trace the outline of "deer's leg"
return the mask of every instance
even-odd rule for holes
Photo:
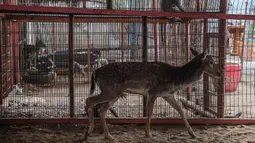
[[[147,119],[146,123],[145,136],[147,137],[151,137],[150,128],[151,117],[153,112],[153,109],[156,98],[156,96],[149,95],[148,97],[147,104]]]
[[[114,139],[111,135],[107,126],[106,119],[105,121],[105,116],[107,112],[107,110],[119,99],[117,98],[115,99],[113,99],[113,100],[106,103],[101,106],[99,110],[100,114],[101,125],[102,125],[104,132],[105,139],[109,139],[112,140]]]
[[[163,99],[165,99],[174,109],[178,111],[178,112],[181,116],[184,121],[186,127],[190,135],[194,138],[196,137],[193,130],[187,120],[186,116],[183,111],[181,107],[177,101],[176,100],[174,96],[172,95],[168,97],[163,97]]]
[[[99,95],[95,96],[88,97],[86,100],[86,110],[88,115],[89,123],[89,127],[86,133],[85,134],[85,140],[87,140],[87,136],[91,134],[93,131],[95,126],[93,116],[93,109],[94,105],[101,103],[105,103],[110,101],[116,98],[115,96],[110,96],[110,94],[106,94],[103,92],[102,91]]]

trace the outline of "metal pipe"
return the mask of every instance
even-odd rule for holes
[[[13,66],[13,60],[14,62],[13,57],[13,25],[11,21],[10,21],[8,25],[9,25],[9,36],[10,34],[9,39],[9,50],[10,50],[9,52],[8,59],[10,62],[9,61],[10,67],[9,67],[8,63],[7,65],[8,69],[7,67],[8,72],[10,69],[10,85],[9,85],[10,87],[7,86],[7,89],[10,88],[12,89],[13,87],[13,79],[14,75],[13,72],[14,70],[12,66]],[[8,79],[7,82],[8,84]]]
[[[74,111],[75,113],[74,108],[74,77],[73,79],[74,71],[73,66],[74,58],[74,54],[73,41],[74,37],[73,32],[73,15],[69,15],[69,39],[68,43],[69,45],[68,50],[69,62],[68,66],[69,64],[69,70],[68,74],[69,78],[68,77],[69,81],[69,88],[70,104],[70,117],[74,117]]]
[[[175,46],[175,54],[174,55],[176,56],[173,56],[174,60],[172,61],[176,61],[176,66],[178,66],[179,50],[178,52],[179,48],[178,36],[177,32],[178,34],[177,30],[178,32],[177,27],[177,25],[176,24],[172,25],[174,26],[174,30],[173,30],[175,41],[176,46],[175,44],[176,48]]]
[[[21,119],[23,118],[17,119],[13,119],[7,118],[9,119],[0,119],[0,124],[89,124],[88,119],[80,118],[69,118],[55,119],[57,118],[35,119],[32,118],[28,119]],[[222,124],[229,125],[238,125],[243,124],[247,125],[250,124],[255,124],[255,120],[253,119],[242,119],[226,118],[222,119],[218,118],[202,118],[204,119],[199,118],[201,119],[189,119],[189,123],[192,125],[193,124],[199,124],[197,125],[205,124],[224,125]],[[106,121],[109,124],[145,124],[147,119],[143,118],[107,118]],[[151,119],[151,124],[168,124],[166,125],[173,124],[184,124],[184,121],[181,119],[158,118],[157,118],[153,119]],[[100,119],[95,119],[95,124],[100,124]]]
[[[0,66],[1,64],[0,69],[0,83],[3,83],[1,82],[4,80],[2,79],[3,75],[2,64],[2,59],[1,57],[0,60]],[[2,84],[1,85],[0,88],[0,105],[4,104],[3,103],[3,95],[4,97],[3,92]],[[2,57],[2,49],[4,48],[3,45],[2,40],[0,40],[0,56]],[[1,23],[0,24],[3,24],[1,26],[2,28],[0,30],[3,31],[4,29],[3,22],[4,24],[4,20],[1,16]],[[0,34],[0,39],[4,38],[2,36],[5,34],[3,33],[4,34]]]
[[[165,62],[168,63],[169,62],[168,59],[168,49],[169,51],[168,44],[168,38],[167,27],[167,23],[165,23],[164,26],[164,38],[165,36],[164,40],[165,44],[164,43],[165,47]]]
[[[13,56],[14,54],[13,58],[14,60],[13,64],[14,68],[13,74],[14,76],[14,85],[18,84],[20,80],[20,71],[19,56],[19,47],[18,40],[19,36],[18,31],[18,22],[16,21],[12,21],[13,27],[13,32],[14,42],[13,40],[14,44],[13,42],[14,47]]]
[[[209,108],[209,79],[207,74],[204,74],[203,77],[203,102],[204,110],[208,110]],[[208,19],[204,19],[204,29],[203,33],[204,37],[203,38],[203,50],[205,50],[209,48],[209,42],[208,27]]]
[[[218,91],[217,108],[218,118],[222,118],[224,115],[224,102],[225,88],[224,83],[225,79],[225,75],[226,55],[226,43],[225,45],[226,39],[225,41],[226,37],[226,19],[220,19],[219,22],[219,30],[218,28],[219,33],[218,44],[219,58],[219,62],[220,68],[223,70],[222,75],[220,79],[220,87]],[[227,5],[227,0],[220,0],[220,7],[221,13],[225,14],[226,13]]]
[[[113,9],[112,4],[112,0],[107,0],[107,9]]]
[[[122,60],[121,58],[122,62],[124,62],[124,25],[125,24],[121,23],[121,56]]]
[[[142,21],[142,17],[132,17],[134,18],[126,17],[102,17],[94,16],[92,17],[76,17],[74,18],[74,22],[78,22],[85,23],[85,22],[96,23],[100,22],[101,23],[141,23]],[[17,21],[21,21],[25,22],[29,21],[29,22],[33,21],[37,22],[41,21],[46,22],[53,22],[51,21],[58,22],[68,22],[69,20],[69,18],[65,16],[60,16],[62,17],[57,16],[53,16],[35,15],[22,15],[10,14],[12,15],[7,15],[5,16],[7,20],[11,20],[15,19]],[[174,23],[174,21],[172,20],[166,20],[168,19],[157,17],[159,18],[151,17],[153,18],[148,18],[148,23]]]
[[[186,49],[186,58],[187,56],[186,62],[188,63],[190,60],[190,24],[191,23],[187,22],[185,24],[185,35]],[[189,86],[187,89],[187,100],[190,100],[191,89]]]
[[[88,14],[97,15],[110,15],[115,16],[113,15],[126,16],[132,16],[136,17],[137,15],[141,16],[145,16],[168,17],[193,18],[191,19],[199,18],[197,19],[205,18],[220,19],[224,19],[251,20],[255,20],[255,19],[254,15],[231,14],[230,14],[211,12],[206,12],[208,13],[202,12],[161,12],[149,11],[129,10],[130,11],[124,10],[120,10],[94,9],[70,8],[61,7],[57,8],[53,7],[47,7],[39,6],[41,7],[35,6],[24,6],[8,5],[0,4],[0,13],[19,13],[40,14],[65,14],[86,15],[90,15]]]
[[[147,42],[148,31],[147,26],[147,17],[143,17],[143,24],[142,22],[143,28],[143,32],[142,30],[143,34],[143,45],[142,56],[142,60],[143,62],[147,62],[148,61],[147,54],[148,43]],[[143,116],[146,117],[147,115],[147,98],[145,97],[143,97]]]
[[[4,55],[5,53],[5,88],[7,91],[8,87],[8,75],[9,77],[8,70],[8,53],[7,49],[9,49],[8,44],[8,37],[7,39],[8,33],[7,28],[8,28],[7,24],[7,20],[4,20],[3,26],[4,30],[3,28],[4,42],[5,47],[4,45],[5,51]],[[4,92],[6,92],[5,90]]]
[[[87,47],[88,56],[88,60],[87,58],[88,62],[88,73],[87,71],[88,75],[88,83],[90,84],[91,83],[90,79],[91,81],[90,77],[90,73],[91,69],[90,64],[90,45],[91,47],[90,40],[90,35],[89,31],[90,25],[91,24],[87,23],[87,42],[88,46],[87,44],[88,49]]]
[[[86,8],[86,0],[83,0],[83,8]]]
[[[154,25],[154,51],[155,61],[158,61],[159,59],[159,51],[158,38],[157,33],[158,29],[156,28],[158,28],[158,24],[156,22]],[[156,12],[157,3],[157,0],[153,0],[153,8]]]

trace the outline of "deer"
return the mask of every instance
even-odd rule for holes
[[[102,92],[97,95],[87,97],[86,99],[85,111],[87,112],[89,123],[87,131],[85,133],[84,140],[87,140],[94,130],[95,125],[93,115],[93,107],[98,104],[101,104],[98,111],[100,115],[101,125],[103,129],[105,139],[114,140],[113,136],[111,135],[107,126],[105,116],[107,111],[117,100],[123,96],[123,93],[128,93],[141,95],[147,97],[147,115],[145,131],[145,137],[151,138],[150,126],[154,103],[157,98],[161,97],[173,107],[180,115],[185,125],[188,132],[192,138],[197,138],[185,115],[180,104],[179,104],[175,98],[177,92],[188,87],[189,86],[202,79],[204,72],[216,78],[221,77],[221,71],[213,59],[212,55],[208,55],[208,49],[200,53],[192,48],[189,48],[194,56],[189,62],[181,66],[173,66],[169,64],[161,62],[122,62],[110,63],[95,70],[92,74],[91,79],[92,83],[91,84],[90,94],[91,96],[94,92],[96,84]]]

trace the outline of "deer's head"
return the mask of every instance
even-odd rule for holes
[[[218,78],[221,76],[221,71],[220,69],[213,59],[214,58],[210,55],[209,55],[207,50],[206,50],[202,53],[200,53],[195,50],[191,48],[190,49],[193,55],[197,57],[199,61],[200,65],[200,70],[201,70],[206,73],[213,77]]]

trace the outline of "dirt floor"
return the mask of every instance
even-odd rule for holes
[[[108,140],[104,140],[101,128],[100,126],[97,126],[92,136],[88,141],[90,143],[101,143],[105,142],[124,143],[176,143],[184,142],[182,143],[202,143],[200,142],[207,143],[245,143],[255,143],[255,126],[253,125],[245,126],[247,125],[225,126],[205,126],[192,126],[197,136],[197,139],[192,139],[187,132],[184,126],[179,125],[171,126],[161,126],[152,125],[152,135],[153,137],[149,139],[144,137],[144,126],[132,125],[125,125],[121,126],[117,125],[109,125],[110,132],[115,139],[112,141]],[[40,143],[81,143],[85,141],[80,141],[83,139],[85,126],[81,125],[58,125],[36,125],[14,126],[0,126],[0,138],[2,143],[31,143],[35,142]]]

